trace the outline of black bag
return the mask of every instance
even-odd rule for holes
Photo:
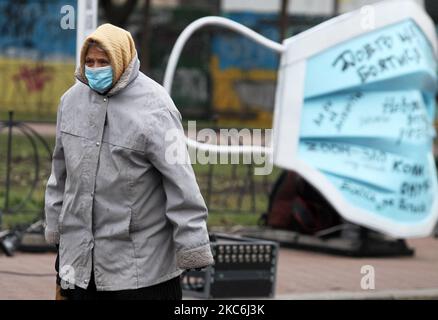
[[[281,174],[273,186],[269,199],[268,211],[261,218],[261,223],[272,228],[290,230],[305,234],[314,234],[319,231],[341,224],[341,218],[334,208],[328,202],[314,187],[301,177],[297,173],[285,170]]]

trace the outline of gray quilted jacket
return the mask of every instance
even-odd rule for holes
[[[173,130],[183,133],[180,114],[171,99],[162,87],[139,71],[139,62],[136,56],[113,88],[106,95],[101,95],[92,90],[76,71],[76,77],[80,80],[62,96],[58,110],[57,121],[56,144],[53,154],[52,170],[47,184],[45,196],[46,240],[50,243],[59,243],[60,275],[62,279],[82,288],[87,288],[93,268],[97,290],[109,291],[140,288],[156,284],[180,275],[184,269],[203,267],[213,263],[206,223],[207,209],[196,180],[191,164],[170,163],[165,159],[166,149],[171,143],[184,144],[183,136],[172,142],[165,138],[166,132]]]

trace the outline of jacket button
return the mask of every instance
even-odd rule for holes
[[[96,146],[100,146],[100,142],[96,142]]]
[[[88,284],[88,280],[84,280],[84,284]]]
[[[91,196],[94,197],[94,192],[91,192]]]
[[[106,102],[107,100],[107,98],[104,98],[103,101]]]

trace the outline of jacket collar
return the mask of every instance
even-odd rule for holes
[[[136,53],[135,55],[124,72],[120,78],[115,84],[109,91],[102,94],[102,95],[111,96],[115,95],[126,87],[134,80],[135,80],[139,73],[140,62]],[[77,66],[75,73],[75,77],[80,81],[88,86],[88,80],[82,76],[81,72],[81,66]]]

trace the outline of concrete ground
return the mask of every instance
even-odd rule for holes
[[[365,299],[369,298],[382,299],[415,299],[419,298],[438,299],[438,239],[431,238],[408,240],[410,246],[416,249],[415,257],[391,258],[352,258],[284,248],[280,249],[275,299]],[[55,255],[51,253],[38,254],[18,253],[12,258],[0,254],[0,299],[54,299],[55,280],[54,265]],[[375,275],[375,290],[361,290],[361,268],[365,265],[370,265],[374,267]]]

